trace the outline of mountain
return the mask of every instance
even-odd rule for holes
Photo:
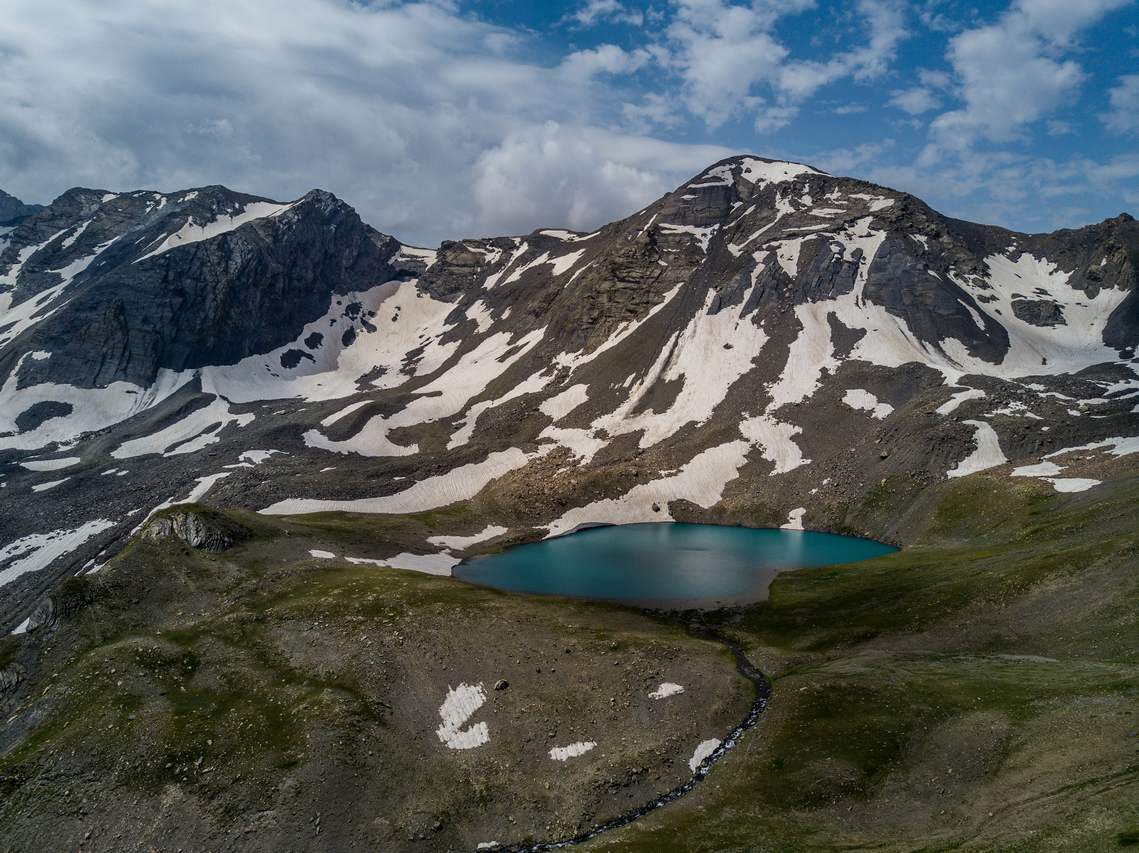
[[[997,466],[1029,467],[1070,448],[1097,443],[1117,457],[1132,449],[1136,428],[1139,226],[1127,215],[1085,228],[1033,236],[946,218],[908,194],[796,164],[742,156],[720,162],[644,209],[589,235],[550,228],[519,237],[446,241],[436,251],[407,247],[367,226],[346,204],[318,190],[285,204],[212,186],[171,194],[74,189],[14,227],[0,256],[0,450],[5,504],[0,540],[22,555],[3,569],[4,624],[14,626],[53,579],[78,568],[129,533],[154,507],[192,497],[268,512],[416,512],[474,498],[496,507],[510,536],[539,536],[608,521],[700,519],[845,530],[906,542],[906,518],[875,519],[860,508],[868,491],[893,476],[929,483]],[[462,552],[421,543],[422,550],[450,566]],[[1057,490],[1095,478],[1059,477]]]
[[[1126,756],[1134,712],[1139,421],[1139,225],[1127,214],[1085,228],[1032,235],[946,218],[909,194],[797,164],[744,156],[721,161],[642,210],[589,234],[557,229],[416,248],[368,227],[344,202],[318,190],[286,203],[207,186],[171,194],[74,189],[0,233],[0,719],[0,819],[12,850],[53,844],[85,849],[512,849],[581,836],[610,821],[613,849],[1112,849],[1135,840],[1134,774]],[[764,603],[704,613],[651,611],[497,592],[445,578],[461,559],[592,525],[672,520],[860,534],[903,547],[885,559],[781,573]]]
[[[28,205],[23,203],[18,199],[0,189],[0,229],[8,229],[16,225],[25,218],[40,210],[42,206],[38,205]],[[0,231],[1,239],[7,231]]]

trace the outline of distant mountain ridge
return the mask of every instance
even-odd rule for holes
[[[15,197],[0,189],[0,227],[14,226],[27,217],[42,209],[42,205],[31,205],[25,204]]]
[[[0,550],[0,625],[18,622],[51,578],[79,567],[123,539],[154,506],[193,497],[275,513],[319,511],[416,512],[472,499],[510,536],[552,535],[595,523],[685,519],[852,530],[904,543],[905,518],[882,520],[862,510],[872,489],[896,476],[926,483],[988,469],[1050,480],[1058,491],[1092,487],[1118,460],[1138,451],[1139,225],[1127,214],[1084,228],[1034,236],[944,217],[911,195],[793,163],[743,156],[721,161],[642,210],[589,234],[546,228],[524,236],[447,241],[436,250],[413,248],[364,224],[348,205],[318,190],[286,204],[213,186],[169,194],[72,189],[0,237]],[[423,543],[423,556],[455,563],[463,550]],[[1063,454],[1095,444],[1087,460]]]

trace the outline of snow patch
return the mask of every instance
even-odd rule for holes
[[[965,476],[1005,464],[1008,460],[1000,448],[998,437],[991,425],[983,421],[967,420],[963,422],[975,428],[975,448],[971,454],[963,460],[953,469],[946,473],[948,477],[953,478]]]
[[[940,415],[947,415],[953,412],[963,403],[968,400],[984,398],[986,394],[982,389],[969,388],[952,395],[949,400],[937,407],[936,413]]]
[[[532,458],[515,447],[507,450],[491,453],[484,461],[457,467],[443,474],[421,480],[405,490],[387,496],[349,500],[301,499],[285,499],[259,511],[264,514],[277,515],[334,511],[401,514],[436,508],[472,498],[490,482],[508,472],[524,466]],[[550,448],[546,448],[535,455],[541,455]]]
[[[153,249],[134,261],[136,263],[157,256],[175,248],[213,238],[232,231],[249,222],[259,219],[275,217],[291,208],[294,204],[279,204],[268,202],[254,202],[243,207],[238,213],[222,215],[211,221],[201,224],[196,224],[192,216],[175,232],[168,235]]]
[[[1016,468],[1011,472],[1011,476],[1018,477],[1043,477],[1055,475],[1061,473],[1064,468],[1054,463],[1046,460],[1034,465],[1022,466]]]
[[[19,465],[28,470],[41,472],[58,470],[76,465],[81,461],[81,457],[64,457],[53,459],[31,460],[20,461]]]
[[[685,692],[685,688],[681,685],[669,682],[664,682],[659,685],[657,689],[649,693],[649,698],[657,700],[665,698]]]
[[[572,386],[547,399],[540,404],[539,409],[542,413],[552,418],[555,422],[571,412],[588,399],[588,386],[579,383]]]
[[[571,758],[580,756],[592,750],[597,746],[596,742],[588,741],[590,742],[576,742],[563,747],[555,747],[550,749],[548,754],[551,759],[563,762]]]
[[[446,551],[434,554],[416,554],[405,552],[380,560],[369,558],[350,557],[346,558],[350,563],[381,565],[403,570],[408,570],[436,576],[449,577],[454,566],[461,561]]]
[[[265,450],[255,450],[246,450],[239,455],[239,461],[249,462],[254,465],[258,465],[264,462],[272,455],[277,454],[288,455],[282,451],[273,449]]]
[[[874,418],[882,420],[889,416],[893,411],[893,407],[886,403],[880,403],[873,394],[863,389],[848,389],[843,398],[842,402],[851,408],[858,410],[869,411]]]
[[[689,234],[696,238],[703,252],[707,254],[709,243],[720,227],[718,224],[703,228],[695,226],[665,223],[661,223],[658,227],[663,234],[671,235],[678,234]]]
[[[231,423],[243,427],[254,421],[253,413],[235,414],[230,411],[228,401],[220,397],[215,397],[207,406],[197,409],[173,424],[155,433],[126,441],[109,454],[116,459],[125,459],[151,454],[160,454],[167,457],[192,453],[219,441],[222,430]]]
[[[741,176],[758,187],[787,182],[807,174],[822,175],[828,174],[803,164],[779,161],[769,162],[753,158],[746,158],[741,161]]]
[[[23,574],[45,568],[58,559],[76,550],[93,537],[115,526],[116,522],[104,519],[95,519],[73,529],[59,529],[45,533],[30,534],[19,538],[0,548],[0,565],[4,566],[0,571],[0,585],[4,585]]]
[[[790,510],[787,522],[781,525],[781,529],[790,530],[803,530],[803,520],[806,510],[803,506]]]
[[[431,544],[446,548],[452,548],[461,550],[476,544],[495,538],[507,532],[508,528],[494,525],[490,525],[478,533],[467,536],[453,536],[443,535],[430,537],[426,540]]]
[[[489,730],[486,722],[480,722],[467,728],[462,728],[470,719],[486,702],[486,695],[482,682],[475,685],[461,684],[457,687],[448,689],[447,695],[439,710],[442,722],[436,733],[441,742],[452,750],[465,750],[479,747],[489,741]]]
[[[1082,492],[1101,484],[1099,480],[1083,478],[1055,478],[1047,477],[1043,479],[1052,485],[1057,492],[1066,493]]]
[[[548,538],[571,532],[582,527],[598,524],[623,524],[672,520],[667,504],[673,500],[686,499],[704,508],[710,508],[720,501],[725,485],[736,477],[750,447],[747,441],[738,440],[703,450],[676,473],[634,487],[622,497],[600,500],[583,507],[572,508],[548,526]]]
[[[397,445],[387,435],[396,428],[416,425],[450,417],[462,411],[469,401],[483,392],[489,383],[502,374],[515,362],[528,353],[541,339],[545,328],[536,330],[516,341],[509,332],[500,332],[483,339],[471,350],[463,354],[455,364],[433,381],[417,389],[414,398],[401,409],[389,416],[377,415],[370,419],[355,435],[343,440],[332,440],[317,430],[310,430],[302,436],[307,446],[336,452],[378,457],[411,455],[418,452],[418,445]]]
[[[713,738],[702,741],[696,748],[688,763],[691,771],[694,773],[713,753],[721,744],[720,740]]]
[[[50,481],[34,485],[31,487],[32,491],[37,493],[50,490],[69,480],[71,477],[65,477],[58,480]]]

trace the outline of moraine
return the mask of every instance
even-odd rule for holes
[[[595,599],[664,607],[710,607],[763,600],[775,575],[787,570],[855,562],[892,553],[896,548],[866,539],[800,530],[765,529],[682,523],[650,523],[589,528],[574,534],[521,545],[502,552],[467,560],[454,569],[454,575],[463,580],[510,591]]]

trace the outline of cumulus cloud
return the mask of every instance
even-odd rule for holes
[[[934,109],[940,105],[940,99],[929,89],[921,86],[892,91],[889,103],[911,115],[919,115]]]
[[[589,230],[613,218],[616,210],[626,215],[676,187],[709,164],[732,153],[718,146],[681,146],[650,138],[616,134],[595,128],[567,127],[551,122],[512,132],[502,143],[482,154],[475,167],[474,188],[480,223],[492,234],[520,234],[544,225]]]
[[[790,51],[776,41],[769,31],[777,16],[768,9],[723,3],[719,0],[679,0],[676,17],[668,29],[668,37],[675,51],[675,65],[683,80],[687,107],[693,114],[702,118],[712,127],[718,127],[740,109],[758,105],[759,100],[751,91],[757,82],[771,80],[782,66]]]
[[[763,133],[789,125],[801,105],[826,85],[847,77],[860,81],[873,79],[886,72],[906,34],[904,7],[896,0],[860,0],[854,5],[860,26],[850,39],[855,45],[824,60],[800,58],[774,36],[773,28],[781,18],[814,9],[814,0],[759,1],[744,5],[718,0],[678,0],[676,17],[667,31],[674,66],[682,79],[688,109],[714,129],[739,112],[752,114],[755,128]]]
[[[615,74],[630,73],[639,69],[652,60],[652,56],[645,48],[629,51],[612,44],[605,44],[595,48],[576,51],[567,56],[561,64],[561,69],[565,74],[583,81],[600,74]]]
[[[979,140],[1003,143],[1016,139],[1023,129],[1071,100],[1087,76],[1077,60],[1062,55],[1079,32],[1130,0],[1016,0],[996,22],[961,32],[950,40],[947,57],[955,73],[963,106],[939,115],[932,124],[933,144],[927,153],[926,162],[932,162],[944,149],[963,151]]]
[[[1126,133],[1139,131],[1139,75],[1125,75],[1119,79],[1117,85],[1112,88],[1109,94],[1110,110],[1101,116],[1107,128],[1116,133]]]
[[[882,155],[894,147],[896,141],[890,137],[879,141],[863,143],[852,148],[834,149],[823,153],[814,158],[814,162],[832,174],[839,175],[851,175],[863,170],[880,159]]]

